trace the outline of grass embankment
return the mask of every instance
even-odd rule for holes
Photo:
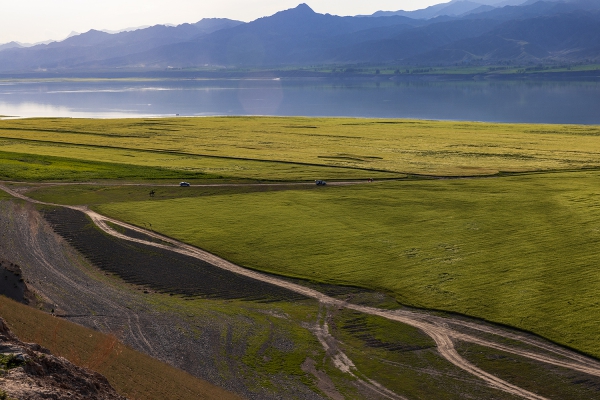
[[[37,343],[51,350],[53,354],[65,357],[75,364],[89,368],[104,375],[119,393],[131,399],[239,399],[235,395],[127,347],[122,344],[114,337],[63,320],[0,296],[0,316],[5,319],[14,333],[23,341]]]
[[[178,179],[213,179],[218,176],[203,173],[163,168],[104,162],[96,162],[92,160],[83,161],[64,157],[57,157],[5,152],[0,152],[0,180],[33,181],[56,181],[83,182],[93,180],[120,180],[131,181],[164,180],[176,181]]]
[[[485,179],[395,182],[318,190],[244,194],[173,200],[107,204],[97,207],[102,213],[140,225],[151,223],[154,230],[199,246],[237,263],[256,269],[321,281],[363,286],[392,292],[403,304],[457,312],[529,330],[555,341],[600,357],[597,329],[600,318],[600,277],[597,273],[600,237],[600,173],[580,172]]]
[[[404,173],[443,175],[485,175],[505,171],[528,171],[600,167],[600,126],[501,124],[458,122],[332,118],[212,117],[202,118],[99,120],[50,119],[0,120],[0,145],[3,151],[50,156],[67,156],[74,159],[183,170],[240,178],[284,180],[313,179],[318,176],[328,179],[374,178],[391,177]]]

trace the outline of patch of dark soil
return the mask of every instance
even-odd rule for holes
[[[29,305],[36,306],[36,299],[34,294],[28,287],[23,276],[21,269],[19,266],[8,261],[0,259],[0,294],[19,302]]]
[[[308,357],[307,357],[302,366],[302,371],[309,373],[314,376],[317,380],[317,387],[331,399],[336,400],[342,400],[345,398],[339,393],[330,377],[324,372],[317,369],[315,361]]]
[[[276,301],[296,301],[306,298],[289,290],[226,271],[207,263],[188,256],[142,244],[122,240],[108,235],[96,228],[88,217],[82,212],[65,208],[44,208],[43,214],[54,230],[87,258],[91,262],[102,270],[115,274],[130,283],[148,287],[156,291],[187,296],[226,299],[240,299],[265,302]]]
[[[352,313],[352,317],[344,319],[338,326],[362,341],[367,347],[376,348],[392,352],[402,352],[420,350],[430,347],[431,346],[423,346],[399,342],[385,341],[377,338],[373,335],[371,327],[368,325],[367,318],[364,314],[356,313]]]

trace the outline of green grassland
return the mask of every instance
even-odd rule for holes
[[[47,119],[0,120],[0,151],[73,158],[83,160],[188,170],[233,177],[259,179],[312,179],[319,174],[330,179],[339,178],[396,176],[403,173],[437,175],[488,175],[500,172],[569,169],[600,166],[600,126],[468,123],[464,122],[330,118],[211,117],[199,118],[97,120]]]
[[[76,159],[29,154],[0,152],[0,180],[37,181],[62,181],[77,182],[95,180],[125,180],[130,181],[191,179],[213,179],[218,176],[196,172],[163,168],[102,162],[97,162],[90,160],[81,161]]]
[[[185,179],[195,183],[208,180],[212,182],[220,180],[232,181],[259,180],[286,181],[312,180],[316,178],[339,179],[392,178],[403,177],[403,174],[364,170],[352,168],[306,165],[284,162],[261,161],[208,157],[179,154],[163,154],[152,151],[128,150],[82,146],[47,144],[36,142],[14,145],[0,145],[0,162],[0,179],[28,181],[63,181],[118,180],[134,181],[167,180],[176,181]]]
[[[453,311],[525,329],[595,356],[600,356],[597,328],[600,318],[600,276],[597,272],[600,256],[600,172],[574,172],[481,179],[387,182],[349,187],[324,188],[320,190],[238,194],[158,201],[104,204],[96,207],[102,213],[140,225],[151,222],[153,229],[203,248],[251,268],[323,282],[356,285],[390,292],[402,303],[420,307]]]
[[[600,322],[600,188],[600,126],[507,124],[399,120],[223,117],[202,118],[103,120],[41,119],[0,121],[0,174],[8,180],[67,180],[108,179],[122,173],[120,181],[174,179],[187,173],[185,180],[209,181],[347,179],[377,178],[375,183],[352,186],[286,188],[228,187],[156,188],[156,197],[148,197],[149,187],[60,185],[27,191],[32,198],[64,204],[86,204],[104,214],[139,225],[198,246],[246,267],[313,281],[363,287],[382,291],[409,306],[455,312],[526,330],[600,358],[597,327]],[[254,331],[243,362],[266,373],[279,367],[297,374],[298,354],[281,352],[262,358],[263,339],[271,333]],[[392,375],[381,368],[377,353],[362,354],[360,340],[342,329],[338,331],[362,370],[395,388]],[[411,394],[425,396],[419,376],[407,369],[403,373]],[[263,318],[266,324],[273,323],[300,342],[312,340],[303,332]],[[426,179],[432,176],[471,177],[463,179]],[[383,179],[403,177],[410,179],[389,182]],[[372,335],[384,337],[374,328]]]

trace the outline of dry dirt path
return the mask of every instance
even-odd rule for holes
[[[124,186],[147,187],[179,187],[179,184],[165,184],[143,183],[123,183],[101,182],[35,182],[35,186]],[[248,183],[217,183],[195,184],[191,184],[190,187],[233,187],[262,186],[266,187],[277,186],[315,186],[315,182],[278,182],[262,183],[250,182]],[[350,181],[328,181],[326,186],[344,186],[368,183],[368,180],[354,180]],[[0,181],[0,184],[4,185],[6,184],[29,185],[33,182],[13,181]],[[390,179],[386,179],[388,182]]]
[[[107,217],[81,206],[67,206],[37,201],[0,184],[0,189],[17,198],[38,204],[65,207],[83,212],[89,216],[98,227],[108,234],[121,239],[160,248],[193,257],[223,269],[260,281],[275,285],[317,300],[325,306],[349,309],[403,323],[421,330],[435,341],[439,354],[456,366],[486,382],[489,386],[526,399],[541,400],[546,398],[507,382],[477,367],[462,357],[454,347],[454,341],[462,341],[492,348],[535,360],[540,362],[581,372],[600,377],[600,362],[560,347],[543,343],[529,337],[496,329],[486,325],[433,316],[425,313],[405,310],[388,310],[354,304],[328,296],[316,290],[307,287],[241,267],[210,253],[195,247],[121,221]],[[450,324],[463,325],[471,330],[519,341],[531,347],[538,347],[540,351],[528,350],[502,344],[451,328]],[[107,222],[135,231],[169,244],[157,243],[127,236],[112,229]]]

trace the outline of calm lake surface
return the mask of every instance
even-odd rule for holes
[[[0,82],[0,115],[24,117],[76,117],[113,118],[147,116],[272,115],[279,116],[333,116],[454,120],[505,122],[600,124],[600,82],[397,82],[296,80],[255,79],[251,80],[103,81]]]

